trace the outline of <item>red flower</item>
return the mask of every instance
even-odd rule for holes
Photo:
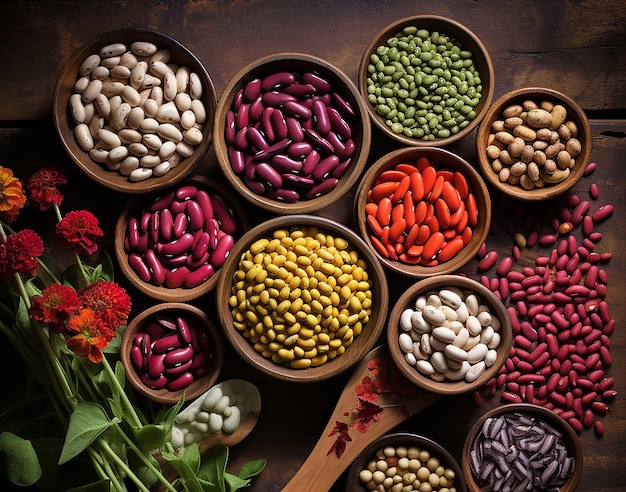
[[[29,229],[25,229],[16,233],[8,235],[5,242],[0,244],[0,278],[9,278],[16,273],[24,274],[32,277],[36,274],[38,267],[38,263],[37,258],[44,252],[44,246],[42,241],[37,233]]]
[[[53,205],[60,206],[64,198],[63,193],[58,190],[57,185],[67,184],[67,180],[61,169],[56,167],[45,167],[33,174],[28,180],[27,187],[30,199],[38,204],[41,211],[47,210]]]
[[[11,170],[0,166],[0,220],[10,223],[16,220],[19,210],[26,204],[26,197],[22,189],[22,183],[18,178],[14,177]]]
[[[79,293],[79,298],[84,307],[91,309],[104,325],[114,332],[121,325],[125,324],[128,318],[131,306],[131,302],[130,297],[123,288],[114,282],[99,280],[82,289]]]
[[[48,323],[51,333],[61,333],[64,329],[64,324],[69,316],[77,312],[81,306],[78,295],[73,288],[59,284],[52,284],[42,291],[41,295],[32,298],[30,313],[34,319]]]
[[[67,347],[81,357],[88,357],[91,362],[98,363],[102,360],[102,354],[101,349],[105,347],[112,338],[107,328],[103,327],[97,316],[91,309],[85,308],[78,315],[71,317],[68,321],[67,325],[69,329],[79,333],[67,339]]]
[[[105,235],[99,226],[97,218],[89,211],[82,210],[67,213],[65,217],[56,225],[56,232],[64,239],[66,247],[75,249],[78,253],[83,250],[90,254],[96,252],[98,247],[95,241],[96,237]]]

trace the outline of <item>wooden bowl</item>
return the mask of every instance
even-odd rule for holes
[[[370,166],[361,180],[354,201],[354,217],[362,237],[384,265],[391,270],[406,276],[417,278],[425,278],[433,275],[454,273],[473,258],[486,238],[490,227],[491,219],[491,200],[487,187],[480,175],[467,161],[447,150],[435,147],[408,147],[386,154]],[[366,208],[369,194],[382,173],[393,169],[399,164],[409,164],[414,166],[421,157],[427,158],[439,171],[446,170],[462,173],[475,199],[478,213],[477,223],[470,238],[456,255],[435,265],[409,263],[391,255],[388,251],[383,251],[375,245],[374,230],[368,221]],[[411,230],[407,227],[401,235],[406,238]],[[421,200],[430,203],[426,195]],[[417,199],[413,204],[417,207]]]
[[[229,207],[232,212],[232,216],[236,218],[237,226],[236,232],[232,235],[236,241],[249,227],[248,214],[236,198],[226,194],[223,185],[202,176],[192,176],[175,186],[170,190],[165,190],[145,196],[138,196],[129,201],[117,220],[115,234],[115,251],[117,260],[122,272],[134,287],[147,296],[151,298],[167,302],[183,302],[196,299],[215,289],[222,267],[216,268],[213,274],[198,285],[190,287],[184,285],[179,287],[168,287],[167,283],[156,284],[142,279],[135,268],[130,265],[126,241],[130,222],[133,217],[139,220],[148,207],[157,200],[179,190],[188,185],[194,186],[201,190],[205,190],[211,197],[219,195]],[[187,232],[193,232],[191,226],[187,225]],[[156,254],[158,258],[163,258],[160,254]]]
[[[223,346],[219,332],[215,324],[203,311],[196,307],[185,303],[172,302],[155,305],[141,312],[131,320],[124,334],[120,348],[120,357],[126,371],[127,379],[136,390],[144,396],[159,403],[172,404],[177,403],[184,391],[186,401],[192,400],[208,390],[217,380],[223,364]],[[189,385],[182,389],[176,390],[165,387],[158,389],[154,389],[145,384],[132,361],[131,351],[137,335],[145,332],[148,327],[159,319],[165,318],[175,322],[178,317],[182,318],[190,327],[205,335],[208,344],[204,350],[209,351],[207,359],[201,367],[207,368],[202,376],[198,375]],[[181,338],[180,345],[186,347],[187,343]],[[196,352],[195,358],[202,353],[201,349]],[[151,346],[154,347],[154,339]],[[194,346],[199,346],[196,342]]]
[[[289,215],[271,219],[247,232],[236,244],[222,269],[216,292],[218,314],[225,336],[240,356],[248,363],[259,370],[278,379],[294,382],[314,382],[334,377],[350,369],[364,357],[376,342],[385,324],[388,305],[388,289],[383,269],[371,251],[355,233],[345,226],[330,219],[311,215]],[[255,346],[245,334],[239,315],[248,316],[247,312],[256,312],[250,309],[233,314],[233,308],[237,307],[237,303],[231,301],[234,289],[242,288],[240,261],[254,244],[256,256],[264,255],[264,263],[274,255],[257,248],[260,240],[272,238],[275,231],[297,231],[304,227],[309,231],[317,230],[323,235],[347,241],[348,249],[357,254],[359,259],[366,263],[366,271],[371,293],[371,307],[368,322],[364,323],[362,331],[342,353],[320,365],[314,364],[307,368],[294,368],[284,364],[280,361],[274,362],[261,344],[268,342],[273,338],[268,332],[264,332],[265,339]],[[316,309],[313,302],[308,299],[308,294],[312,294],[312,298],[325,301],[316,295],[327,291],[321,283],[332,284],[330,280],[317,282],[319,288],[307,288],[303,280],[300,288],[295,283],[290,287],[275,279],[275,275],[283,275],[269,272],[264,285],[275,285],[274,290],[281,289],[283,295],[293,296],[293,301],[301,296],[305,304],[297,309],[295,301],[291,306],[273,307],[271,302],[265,302],[269,312],[264,318],[264,324],[272,320],[272,327],[276,336],[275,341],[282,341],[285,337],[282,330],[287,330],[289,336],[298,333],[304,340],[297,340],[305,346],[309,343],[306,339],[313,331],[325,333],[333,337],[348,326],[356,329],[352,321],[345,320],[336,325],[332,321],[332,330],[325,326],[308,324],[309,333],[305,335],[304,326],[298,330],[302,313]],[[283,322],[276,312],[284,308],[294,310],[296,319],[288,318]],[[314,268],[315,272],[330,277],[335,275],[325,269],[328,263]],[[338,320],[343,319],[336,315],[344,313],[344,306],[340,303],[338,307],[339,313],[329,313]],[[328,292],[327,297],[333,298],[338,290],[331,286],[332,293]],[[240,300],[246,306],[256,300]],[[306,348],[318,350],[319,344]],[[314,255],[299,254],[299,257],[310,257]],[[265,275],[260,271],[258,279]],[[263,284],[258,297],[262,296]],[[251,289],[256,292],[256,287],[251,285]],[[345,298],[356,297],[356,293]],[[336,343],[331,340],[330,348]],[[303,326],[309,320],[302,320]],[[288,269],[294,265],[284,265]],[[349,335],[342,333],[336,337]],[[349,261],[354,265],[354,258]],[[343,280],[337,279],[340,285]]]
[[[533,418],[537,422],[544,422],[561,434],[562,441],[568,451],[568,455],[574,458],[574,468],[570,476],[558,490],[562,492],[571,492],[576,491],[583,472],[583,452],[579,437],[570,425],[554,412],[538,405],[524,403],[520,404],[509,404],[495,408],[487,412],[476,421],[469,432],[464,443],[462,458],[462,468],[469,492],[478,492],[486,489],[480,486],[472,471],[471,458],[472,451],[477,436],[482,433],[482,426],[488,418],[497,418],[503,415],[511,415],[517,413]]]
[[[478,128],[476,140],[476,150],[481,171],[488,183],[501,193],[520,200],[533,201],[545,200],[562,194],[571,189],[583,175],[590,160],[593,145],[591,128],[584,112],[577,103],[564,94],[554,89],[539,87],[527,87],[514,90],[503,95],[492,104]],[[567,119],[575,124],[577,128],[577,138],[580,143],[580,153],[574,158],[575,162],[568,175],[565,179],[557,183],[546,183],[544,187],[525,188],[520,185],[501,181],[499,174],[495,172],[492,166],[493,159],[489,158],[486,150],[493,140],[492,134],[494,122],[503,119],[503,109],[513,105],[519,105],[528,100],[538,102],[545,101],[563,106],[567,111]],[[561,138],[562,144],[566,141]],[[517,162],[519,158],[512,159]]]
[[[390,314],[387,326],[387,341],[392,358],[405,376],[414,384],[429,391],[447,395],[465,393],[484,386],[490,379],[496,376],[509,355],[513,335],[509,316],[502,302],[488,289],[478,282],[467,277],[456,275],[441,275],[418,281],[408,288],[395,304]],[[464,293],[473,293],[479,298],[480,302],[488,307],[492,317],[496,317],[500,322],[500,328],[496,330],[500,337],[500,342],[496,349],[497,355],[495,362],[484,370],[482,374],[472,382],[467,382],[463,379],[459,380],[447,379],[437,381],[421,372],[408,362],[399,344],[399,336],[402,331],[400,327],[400,319],[403,312],[407,309],[415,309],[415,304],[418,297],[425,294],[450,288],[457,289]]]
[[[405,146],[447,146],[465,137],[475,129],[485,115],[492,100],[495,85],[493,65],[488,51],[480,39],[469,29],[459,22],[449,18],[433,15],[417,15],[398,20],[386,26],[374,36],[362,55],[358,73],[358,87],[363,98],[367,103],[367,109],[373,123],[382,133]],[[430,134],[432,138],[413,136],[393,131],[390,125],[394,122],[404,123],[395,117],[390,117],[391,112],[381,116],[376,108],[376,96],[387,97],[379,93],[383,85],[388,82],[387,79],[373,81],[377,90],[372,93],[367,79],[372,79],[370,64],[379,47],[388,46],[386,41],[395,37],[407,27],[414,27],[453,38],[461,45],[462,49],[471,51],[474,66],[479,75],[482,88],[479,102],[474,107],[475,116],[462,128],[445,136],[435,136],[434,132]],[[427,99],[436,94],[431,86],[427,87],[420,84],[424,91],[428,92]],[[396,94],[392,96],[394,105],[407,101]],[[409,57],[414,54],[410,49],[399,47],[398,51],[403,52]],[[440,76],[441,87],[451,83]],[[418,128],[422,125],[418,121],[417,125],[403,125],[407,128]],[[434,69],[425,62],[421,66],[428,70]],[[416,107],[418,111],[422,108],[408,102],[407,107]],[[424,101],[428,106],[436,101]],[[426,107],[427,112],[438,108]],[[434,114],[441,116],[444,112],[434,112]],[[416,89],[412,85],[409,90]],[[453,111],[457,111],[452,105]]]
[[[367,469],[369,463],[377,458],[377,453],[387,447],[407,447],[405,448],[415,447],[428,452],[430,456],[438,458],[442,466],[451,469],[454,473],[453,485],[457,492],[466,492],[467,488],[461,467],[454,457],[446,449],[436,442],[422,435],[406,432],[398,432],[384,435],[374,441],[363,450],[350,467],[347,477],[345,490],[354,492],[369,490],[359,477],[361,471]]]
[[[214,147],[219,165],[228,180],[238,193],[254,205],[276,214],[304,214],[313,212],[332,204],[347,193],[359,178],[366,164],[371,142],[371,129],[365,105],[355,86],[347,76],[331,64],[319,58],[309,55],[297,53],[281,53],[264,57],[246,66],[231,79],[219,100],[215,116],[214,131]],[[311,188],[310,183],[301,188],[297,188],[284,178],[282,187],[292,191],[301,189],[295,202],[271,195],[277,188],[267,185],[264,193],[252,191],[245,172],[235,172],[229,154],[230,145],[226,139],[227,120],[235,102],[239,104],[242,89],[250,82],[279,72],[290,72],[300,78],[304,73],[312,72],[327,80],[331,85],[333,91],[349,104],[355,115],[351,117],[345,116],[343,120],[349,122],[352,128],[351,137],[338,145],[343,145],[349,140],[353,140],[354,148],[349,165],[332,190],[309,198],[305,196]],[[286,136],[290,142],[304,141],[312,144],[313,148],[318,150],[322,147],[305,132],[304,138],[290,133]],[[245,151],[248,161],[257,162],[252,158],[258,147],[249,145]],[[308,170],[297,170],[288,174],[306,178],[312,176]],[[273,140],[265,130],[261,135],[271,145],[281,141],[277,135]],[[321,160],[330,155],[340,155],[338,151],[320,150]],[[307,104],[314,99],[311,95],[297,99]],[[301,163],[304,158],[299,156],[293,159]],[[282,104],[274,107],[284,113]],[[339,108],[340,104],[333,102],[333,107]],[[319,134],[326,141],[325,135],[320,130]],[[321,182],[316,176],[315,183]],[[242,123],[243,129],[247,123]],[[335,144],[334,149],[340,148]],[[342,158],[341,163],[347,160]]]
[[[64,148],[77,167],[89,177],[101,185],[120,192],[137,194],[153,192],[169,187],[187,177],[203,159],[211,144],[212,138],[212,127],[217,97],[213,83],[205,67],[185,46],[167,35],[145,29],[133,28],[112,31],[101,34],[78,49],[65,65],[58,77],[53,96],[53,119],[59,137]],[[69,108],[70,98],[75,91],[75,86],[80,76],[79,69],[87,57],[98,53],[103,47],[116,43],[124,43],[128,49],[133,42],[149,42],[164,50],[171,50],[171,63],[180,66],[187,66],[191,72],[197,74],[202,84],[202,93],[200,99],[203,104],[207,119],[202,125],[202,142],[193,147],[193,153],[187,157],[182,157],[177,165],[161,176],[153,176],[140,181],[131,181],[128,176],[116,171],[109,170],[106,163],[95,162],[90,156],[77,142],[74,131],[77,125]],[[106,128],[111,128],[108,116],[105,120]],[[147,56],[139,60],[149,60]],[[96,147],[103,145],[97,142]]]

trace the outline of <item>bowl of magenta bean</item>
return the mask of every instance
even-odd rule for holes
[[[544,407],[531,404],[509,404],[492,409],[487,412],[475,422],[465,440],[462,458],[462,467],[469,491],[475,492],[486,492],[506,490],[559,490],[563,492],[572,492],[576,490],[583,472],[583,455],[580,440],[571,426],[554,412]]]
[[[248,226],[247,216],[235,197],[224,192],[223,185],[202,176],[194,176],[168,189],[134,198],[125,207],[117,221],[115,235],[115,251],[120,269],[133,286],[148,297],[168,302],[183,302],[195,299],[211,291],[216,287],[219,274],[237,239],[244,233]]]
[[[368,445],[352,464],[347,476],[345,490],[356,491],[376,490],[393,492],[406,490],[439,492],[463,492],[467,490],[461,467],[455,458],[440,444],[425,436],[409,432],[397,432],[384,435]]]
[[[364,102],[350,79],[341,71],[323,59],[301,53],[281,53],[268,56],[251,63],[235,75],[227,85],[219,101],[215,116],[213,144],[220,168],[235,189],[254,205],[280,215],[311,213],[331,204],[347,193],[359,178],[365,166],[371,142],[371,128]]]
[[[406,146],[445,146],[464,138],[475,129],[489,108],[494,93],[494,70],[488,50],[475,33],[457,21],[445,17],[429,15],[420,15],[401,19],[388,25],[375,35],[363,53],[358,74],[358,86],[363,99],[367,101],[367,107],[371,120],[377,129],[392,139]]]
[[[217,101],[216,91],[210,76],[203,64],[183,44],[168,36],[151,30],[134,28],[116,30],[101,34],[81,46],[66,63],[58,77],[53,96],[53,118],[58,135],[65,150],[79,169],[96,183],[124,193],[142,194],[164,189],[184,179],[191,174],[211,146],[213,118]]]
[[[551,199],[570,190],[583,175],[590,160],[593,142],[589,121],[581,107],[568,96],[554,89],[538,87],[526,87],[506,93],[493,103],[478,129],[476,139],[476,150],[481,171],[487,181],[500,192],[517,199],[530,201]]]
[[[381,334],[386,321],[389,295],[383,267],[357,234],[346,226],[327,218],[313,215],[286,215],[274,218],[249,230],[235,245],[221,272],[216,292],[218,316],[226,338],[245,362],[271,377],[292,382],[314,382],[334,377],[350,369],[369,352]]]
[[[361,180],[354,201],[354,217],[362,237],[384,265],[391,270],[410,277],[422,278],[455,272],[472,259],[479,250],[488,233],[491,221],[491,200],[487,187],[479,173],[466,161],[450,151],[436,147],[406,147],[384,155],[370,166]]]
[[[175,302],[158,304],[148,308],[132,318],[123,336],[120,348],[120,357],[125,369],[128,381],[142,395],[158,403],[175,404],[185,393],[185,400],[192,400],[206,391],[217,381],[223,362],[223,345],[217,325],[200,309],[190,304]]]
[[[429,391],[442,394],[459,394],[478,389],[497,374],[509,356],[513,336],[510,319],[503,303],[488,289],[479,282],[461,275],[440,275],[419,281],[408,288],[395,304],[390,314],[387,329],[387,342],[393,359],[403,374],[414,384]]]

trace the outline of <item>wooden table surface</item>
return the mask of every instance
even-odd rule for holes
[[[597,227],[604,235],[597,249],[614,253],[606,268],[609,275],[608,303],[617,326],[611,338],[612,365],[606,374],[614,378],[618,396],[602,419],[607,433],[600,439],[588,428],[580,436],[584,451],[584,472],[578,491],[618,491],[626,488],[626,332],[626,259],[620,247],[626,231],[626,202],[624,183],[626,176],[626,3],[606,0],[521,2],[505,0],[422,2],[412,0],[384,1],[354,1],[250,0],[124,1],[68,0],[63,2],[7,1],[0,8],[0,165],[11,167],[18,175],[52,162],[65,168],[70,179],[64,209],[89,208],[99,217],[107,235],[104,246],[110,251],[114,220],[127,198],[94,184],[75,169],[58,142],[51,118],[53,88],[62,65],[80,45],[106,31],[128,27],[142,27],[162,32],[184,43],[205,65],[220,95],[229,79],[245,65],[265,55],[283,51],[302,52],[322,57],[344,71],[354,82],[362,52],[372,36],[387,24],[411,14],[434,14],[448,16],[464,23],[480,37],[490,52],[495,70],[495,98],[512,89],[533,85],[557,88],[578,102],[592,120],[593,146],[592,160],[598,164],[595,174],[581,180],[572,192],[588,199],[589,184],[598,183],[601,193],[593,207],[612,202],[617,209],[612,217]],[[257,384],[263,396],[263,411],[258,425],[249,438],[232,449],[230,465],[235,471],[248,459],[266,457],[268,466],[249,489],[255,491],[279,491],[300,468],[322,432],[349,374],[341,375],[329,381],[302,385],[276,381],[254,371],[229,348],[221,378],[243,377]],[[470,395],[444,398],[396,428],[421,433],[440,442],[460,461],[464,436],[472,424],[486,409],[501,404],[498,396],[475,408]],[[351,226],[351,194],[319,213]],[[505,223],[520,206],[525,214],[538,213],[531,207],[513,203],[493,194],[494,206]],[[369,162],[397,147],[375,129]],[[513,239],[505,232],[488,236],[489,247],[509,255]],[[450,149],[475,164],[474,133]],[[413,280],[389,273],[392,302]],[[215,158],[211,150],[196,172],[220,178]],[[130,289],[136,307],[155,302]],[[530,265],[540,249],[525,252],[520,263]],[[195,302],[211,313],[213,301],[210,295]],[[462,269],[464,273],[478,279],[475,260]],[[251,211],[253,223],[265,219],[268,215]],[[345,473],[331,490],[343,490]]]

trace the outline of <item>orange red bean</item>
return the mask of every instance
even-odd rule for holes
[[[465,177],[459,172],[439,168],[427,158],[421,157],[414,163],[402,163],[380,173],[369,191],[365,209],[366,219],[371,233],[370,238],[374,247],[383,257],[409,264],[434,265],[453,259],[469,241],[478,222],[478,207]]]

